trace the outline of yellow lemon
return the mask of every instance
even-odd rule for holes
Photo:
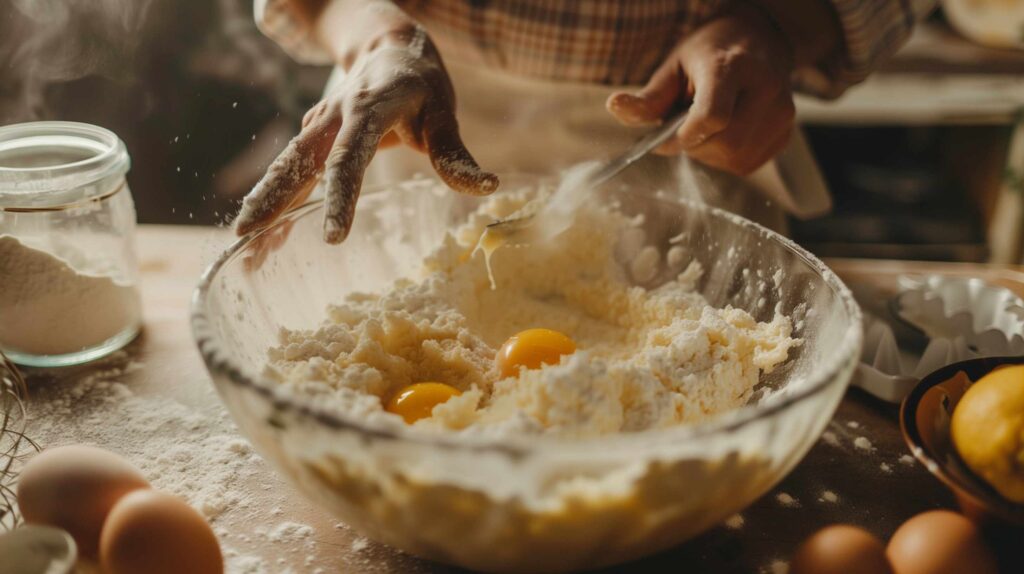
[[[436,382],[423,382],[406,386],[393,395],[385,406],[385,411],[402,416],[406,423],[411,424],[423,418],[431,417],[434,407],[447,401],[454,396],[462,394],[459,390],[449,385]]]
[[[545,364],[557,364],[562,356],[574,353],[576,349],[574,341],[566,335],[554,330],[537,328],[523,331],[513,336],[506,341],[498,352],[496,359],[497,365],[503,378],[518,376],[520,368],[536,369]]]
[[[951,433],[954,444],[961,457],[971,470],[986,481],[1004,497],[1015,502],[1024,503],[1024,365],[1002,367],[984,376],[970,387],[955,408],[951,423]]]

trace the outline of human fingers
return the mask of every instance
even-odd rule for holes
[[[711,166],[741,175],[748,174],[779,153],[788,141],[793,125],[794,110],[791,97],[786,93],[768,97],[744,93],[739,100],[734,121],[723,131],[696,147],[685,150],[690,157]]]
[[[383,118],[372,112],[365,112],[347,118],[339,132],[325,164],[325,205],[324,238],[327,243],[338,244],[345,240],[350,232],[365,170],[373,157],[381,139],[389,127]]]
[[[303,128],[307,127],[309,124],[319,120],[325,115],[328,109],[328,105],[327,100],[322,100],[312,107],[304,114],[301,126]]]
[[[312,189],[328,155],[340,125],[340,116],[333,118],[325,116],[303,129],[274,160],[264,175],[244,200],[234,224],[236,233],[242,235],[267,226],[296,203],[304,200]]]
[[[733,118],[739,92],[738,69],[715,59],[708,59],[690,69],[690,81],[694,89],[693,101],[687,113],[686,119],[673,138],[655,150],[660,154],[675,155],[694,148],[710,138],[726,130]]]
[[[403,142],[395,130],[391,130],[386,133],[381,139],[378,145],[378,149],[385,149],[399,145]]]
[[[606,102],[606,109],[624,125],[633,126],[658,124],[664,116],[668,114],[674,103],[685,94],[687,80],[676,58],[673,56],[658,68],[644,87],[635,93],[621,92],[613,93]]]
[[[486,195],[495,191],[499,185],[499,179],[492,173],[482,170],[465,146],[461,139],[456,118],[452,110],[444,106],[431,106],[424,110],[422,129],[422,138],[432,165],[440,177],[448,186],[457,191],[475,195]]]

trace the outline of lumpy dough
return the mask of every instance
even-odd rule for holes
[[[328,310],[327,320],[315,331],[282,331],[280,346],[270,349],[267,374],[276,381],[331,408],[386,424],[404,424],[399,416],[385,412],[382,405],[397,389],[422,381],[439,381],[456,387],[463,393],[434,408],[433,415],[414,424],[420,430],[495,434],[542,433],[581,438],[619,432],[640,431],[699,421],[744,404],[761,376],[782,363],[799,340],[791,337],[791,320],[778,312],[771,322],[758,322],[742,309],[712,307],[693,288],[701,268],[694,262],[678,277],[650,290],[631,285],[621,263],[614,256],[618,236],[630,228],[630,219],[608,208],[584,207],[571,228],[550,243],[501,247],[491,260],[496,286],[492,290],[482,252],[473,250],[486,224],[522,205],[524,196],[506,193],[490,199],[428,257],[418,278],[397,280],[385,293],[353,293]],[[519,331],[539,327],[557,330],[575,339],[578,350],[558,364],[521,372],[518,378],[501,379],[493,357],[504,341]]]

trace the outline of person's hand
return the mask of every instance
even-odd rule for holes
[[[680,42],[643,88],[635,94],[617,92],[608,99],[607,108],[621,123],[628,125],[645,125],[657,123],[682,102],[692,101],[688,117],[675,136],[655,151],[668,155],[684,153],[702,163],[740,175],[748,174],[772,158],[784,148],[790,136],[795,112],[790,85],[793,55],[787,39],[758,8],[742,4],[730,12],[701,26]]]
[[[493,192],[498,186],[498,177],[481,169],[462,143],[454,111],[454,92],[437,50],[421,27],[412,25],[405,32],[388,34],[372,44],[356,58],[342,84],[306,114],[301,131],[280,154],[244,201],[235,223],[236,232],[241,235],[267,226],[288,210],[303,203],[323,176],[326,199],[324,237],[328,243],[339,243],[346,238],[351,228],[364,171],[378,148],[403,143],[425,152],[442,180],[456,191],[481,195]]]

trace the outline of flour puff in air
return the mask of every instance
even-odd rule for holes
[[[583,437],[661,428],[700,421],[745,404],[762,375],[784,362],[795,345],[790,319],[778,313],[771,322],[759,322],[742,309],[711,307],[693,287],[701,269],[694,261],[678,279],[648,290],[634,285],[616,254],[618,238],[630,236],[630,219],[610,208],[589,206],[581,210],[568,230],[551,242],[503,247],[494,253],[492,261],[496,289],[492,290],[482,254],[472,252],[486,225],[523,205],[529,197],[515,193],[493,196],[462,226],[452,230],[427,260],[419,277],[398,280],[381,293],[352,293],[327,310],[327,318],[317,330],[282,332],[280,344],[269,351],[266,374],[284,387],[348,415],[387,424],[404,424],[398,416],[385,412],[382,405],[398,389],[417,382],[438,381],[457,387],[463,393],[434,408],[432,416],[416,422],[417,430],[501,434],[520,433]],[[564,332],[576,341],[578,352],[542,369],[521,371],[519,378],[501,379],[493,359],[505,339],[520,331],[538,326]]]

